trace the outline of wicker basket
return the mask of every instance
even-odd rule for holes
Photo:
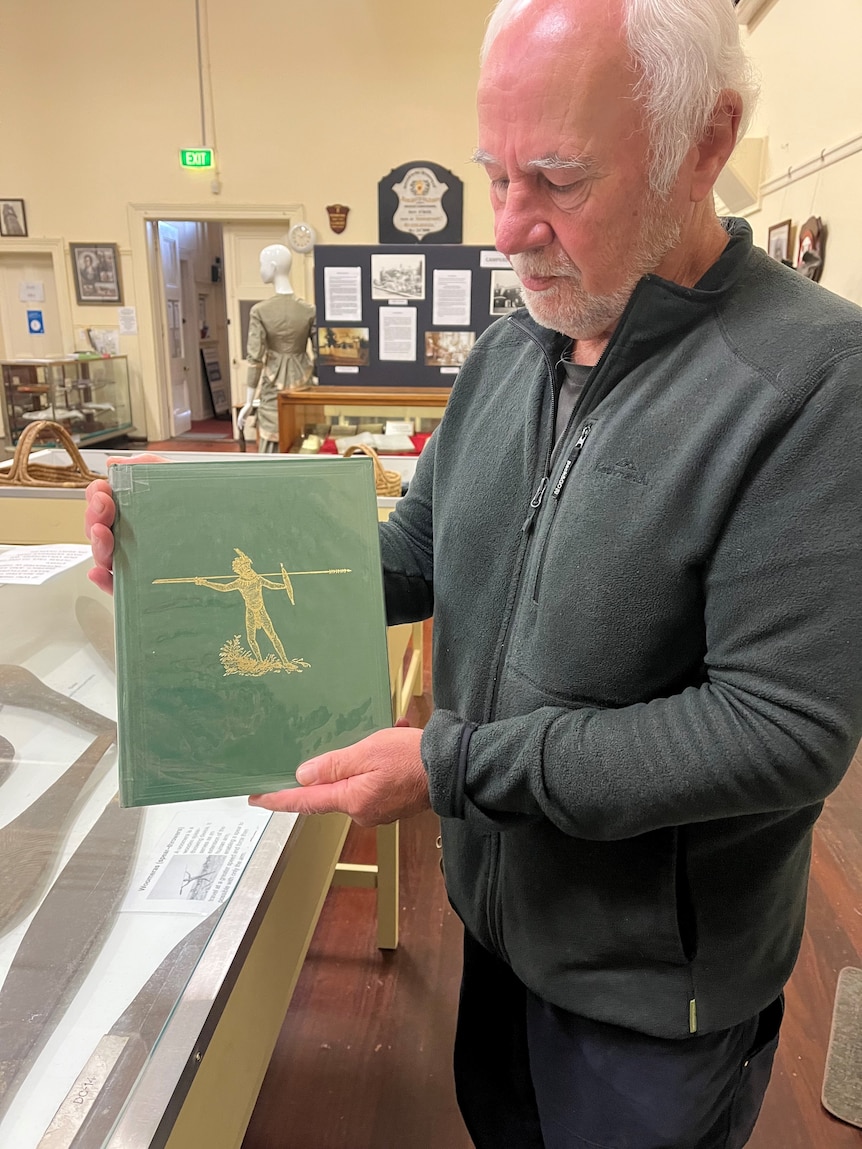
[[[37,421],[28,426],[18,440],[11,465],[8,469],[0,469],[0,486],[75,488],[85,487],[93,480],[102,477],[88,468],[70,434],[61,424],[50,421]],[[40,442],[57,444],[65,450],[72,461],[68,466],[43,464],[29,459],[31,451]]]
[[[383,497],[399,497],[402,492],[402,481],[401,476],[398,472],[384,468],[376,451],[372,448],[365,444],[350,446],[344,453],[345,459],[356,452],[364,453],[373,459],[376,495]]]

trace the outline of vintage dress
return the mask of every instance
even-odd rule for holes
[[[313,365],[308,354],[308,343],[314,323],[315,311],[313,306],[291,294],[277,294],[254,305],[250,311],[247,347],[248,374],[247,385],[257,388],[259,403],[257,414],[258,431],[262,439],[278,442],[277,394],[282,389],[299,390],[310,386]]]

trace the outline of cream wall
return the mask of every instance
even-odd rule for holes
[[[810,0],[773,0],[744,34],[748,52],[761,74],[762,96],[750,134],[768,138],[765,183],[820,156],[822,152],[862,135],[862,68],[859,57],[862,40],[862,4],[857,0],[820,0],[813,12]],[[764,247],[770,225],[792,218],[796,229],[812,215],[819,215],[828,229],[822,285],[862,305],[862,229],[860,225],[860,190],[862,186],[862,151],[764,197],[759,210],[747,214],[754,229],[755,241]]]

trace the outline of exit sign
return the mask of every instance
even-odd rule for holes
[[[188,168],[209,168],[213,166],[213,149],[209,148],[196,148],[194,149],[181,149],[180,154],[181,166]]]

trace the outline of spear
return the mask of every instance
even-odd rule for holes
[[[283,567],[279,572],[266,572],[260,577],[280,577],[284,575],[294,576],[309,575],[322,575],[352,573],[351,568],[343,568],[324,570],[302,571],[285,571]],[[160,579],[153,580],[153,584],[182,583],[196,583],[196,577],[186,578]],[[200,578],[205,578],[209,581],[232,579],[237,575],[203,576],[196,576]]]

